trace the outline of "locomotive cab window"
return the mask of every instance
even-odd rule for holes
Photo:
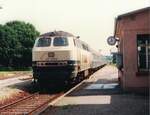
[[[51,38],[39,38],[36,44],[36,47],[46,47],[50,46],[51,42]]]
[[[141,71],[148,71],[150,68],[150,35],[146,34],[144,35],[137,35],[137,43],[138,57],[138,69]]]
[[[56,46],[68,46],[68,39],[65,37],[55,37],[54,40],[53,45]]]

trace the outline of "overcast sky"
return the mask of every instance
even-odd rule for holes
[[[72,33],[77,36],[80,36],[80,40],[81,39],[86,42],[92,47],[95,49],[101,49],[103,54],[109,54],[110,49],[113,49],[107,44],[106,40],[108,36],[113,35],[114,29],[114,20],[118,15],[129,12],[135,10],[150,6],[150,0],[0,0],[0,4],[3,8],[4,9],[0,9],[0,24],[4,24],[8,21],[17,20],[19,20],[27,22],[32,23],[37,29],[41,33],[57,30],[61,30],[66,31]]]

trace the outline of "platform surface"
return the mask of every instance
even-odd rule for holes
[[[96,72],[78,88],[74,91],[55,104],[53,107],[49,107],[44,113],[43,111],[43,115],[149,115],[148,109],[149,101],[148,97],[141,95],[128,93],[124,93],[121,89],[117,82],[118,73],[117,69],[113,66],[108,65],[104,67]]]

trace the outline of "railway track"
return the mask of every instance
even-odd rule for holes
[[[32,114],[37,115],[44,111],[45,109],[51,105],[51,106],[53,105],[63,97],[67,95],[68,94],[73,91],[83,83],[86,79],[73,86],[69,87],[71,88],[65,89],[65,90],[58,93],[49,93],[51,94],[45,93],[40,93],[38,92],[31,95],[23,98],[7,105],[5,105],[1,107],[0,108],[0,115],[34,115]]]
[[[22,99],[16,101],[7,105],[5,105],[1,107],[0,108],[0,115],[34,115],[32,114],[37,115],[44,111],[47,107],[54,104],[63,97],[68,94],[81,85],[84,81],[83,81],[79,83],[73,87],[64,91],[54,94],[38,93],[40,92],[36,93],[35,93],[29,96],[25,97]]]
[[[28,115],[39,114],[39,113],[47,108],[49,103],[62,95],[63,95],[63,93],[55,94],[42,94],[36,93],[34,94],[29,96],[17,101],[10,104],[6,105],[2,107],[0,107],[0,115]]]

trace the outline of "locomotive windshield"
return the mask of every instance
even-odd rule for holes
[[[53,45],[56,46],[67,46],[68,44],[68,39],[65,37],[56,37],[55,36]]]
[[[39,40],[37,42],[36,47],[45,47],[50,46],[51,42],[51,38],[39,38]]]

